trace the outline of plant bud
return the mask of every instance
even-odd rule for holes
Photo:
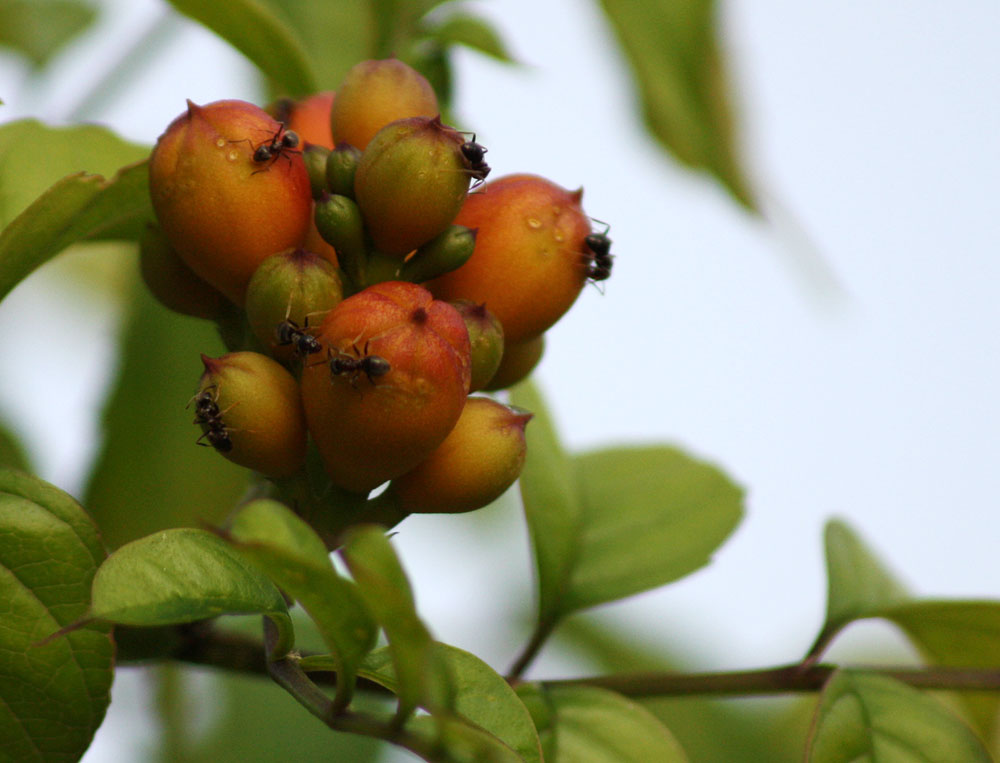
[[[469,177],[461,151],[464,140],[462,134],[442,124],[439,118],[414,117],[391,123],[378,132],[362,155],[355,179],[355,197],[376,248],[389,254],[405,255],[438,235],[450,225],[461,208],[469,187]]]
[[[341,268],[356,287],[364,283],[368,249],[361,213],[356,203],[346,196],[334,195],[326,195],[315,203],[315,224],[320,236],[336,250],[337,258]]]
[[[320,352],[320,346],[311,335],[322,321],[326,313],[343,300],[343,290],[338,270],[321,256],[302,249],[297,249],[273,255],[264,260],[253,276],[247,290],[246,305],[247,318],[254,333],[265,347],[269,347],[273,356],[287,365],[296,357],[301,360]]]
[[[169,309],[182,314],[200,318],[213,319],[221,315],[228,306],[226,298],[218,291],[197,276],[177,255],[157,225],[149,223],[143,233],[139,242],[140,269],[143,280],[156,299]]]
[[[231,100],[198,106],[188,101],[188,111],[175,119],[156,143],[149,167],[151,201],[165,235],[185,263],[200,277],[241,306],[246,286],[257,265],[268,255],[300,244],[309,225],[310,201],[309,179],[299,151],[291,143],[299,143],[265,112],[252,104]]]
[[[368,60],[357,64],[349,70],[339,88],[331,110],[332,133],[337,143],[346,142],[363,151],[376,133],[392,121],[417,116],[432,117],[440,112],[434,90],[423,76],[403,62],[392,58],[381,60]]]
[[[519,343],[543,333],[565,313],[577,298],[587,278],[585,237],[590,233],[590,221],[580,206],[582,191],[570,192],[541,177],[529,175],[512,175],[487,184],[480,193],[469,194],[455,223],[478,229],[474,253],[463,266],[426,285],[440,299],[452,300],[463,298],[487,304],[500,320],[508,343]]]
[[[319,255],[336,267],[339,267],[339,259],[335,248],[326,241],[319,233],[315,223],[315,204],[314,202],[312,215],[304,241],[300,244],[300,248],[313,252]]]
[[[403,511],[411,513],[457,513],[470,511],[486,506],[505,492],[520,475],[525,460],[526,448],[524,428],[533,415],[522,411],[516,411],[488,398],[470,397],[467,401],[458,422],[441,445],[426,459],[409,472],[393,480],[389,490]]]
[[[330,150],[323,147],[310,144],[303,151],[303,158],[309,178],[311,193],[314,200],[320,198],[323,194],[328,192],[326,181],[326,168],[327,160]]]
[[[301,388],[308,425],[332,482],[347,490],[363,493],[411,469],[430,454],[446,437],[461,415],[470,382],[469,337],[462,318],[451,305],[434,300],[425,289],[410,283],[389,281],[374,285],[342,302],[328,314],[317,335],[330,361],[304,367]]]
[[[527,377],[535,368],[543,355],[545,340],[544,334],[517,344],[505,343],[504,352],[498,370],[483,389],[487,391],[495,391],[507,388]]]
[[[357,168],[360,161],[361,151],[352,145],[340,142],[328,156],[326,168],[326,182],[330,193],[354,198],[354,187]]]
[[[273,108],[267,109],[275,119],[287,125],[288,129],[297,133],[303,143],[333,149],[334,143],[330,127],[330,115],[335,96],[334,91],[324,91],[308,97],[298,102],[285,99],[278,101]]]
[[[430,280],[459,267],[466,262],[474,250],[477,231],[463,226],[453,225],[419,248],[411,258],[407,259],[400,272],[400,279],[418,283]]]
[[[306,429],[297,384],[288,371],[274,360],[254,352],[236,352],[214,359],[202,356],[205,369],[200,381],[198,393],[193,400],[196,414],[195,422],[202,427],[201,444],[210,444],[231,461],[271,477],[287,477],[298,471],[304,464],[306,444]]]
[[[497,318],[483,305],[479,305],[467,300],[459,300],[451,304],[460,312],[469,333],[471,353],[471,372],[470,393],[482,389],[496,374],[504,354],[504,338],[502,326]]]

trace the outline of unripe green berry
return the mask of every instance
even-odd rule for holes
[[[452,303],[464,320],[469,333],[471,353],[471,372],[470,393],[484,388],[496,374],[504,354],[504,339],[502,326],[497,318],[482,304],[476,304],[467,300],[459,300]]]
[[[326,183],[330,193],[354,198],[354,186],[357,168],[361,157],[361,150],[347,143],[340,143],[328,154],[326,168]]]
[[[357,204],[351,199],[345,196],[328,194],[316,201],[314,216],[316,227],[321,237],[336,249],[339,265],[356,287],[364,283],[368,250],[362,216]]]
[[[309,177],[311,191],[313,199],[318,199],[328,191],[326,180],[326,168],[327,160],[330,150],[324,147],[310,144],[303,151],[303,158]]]
[[[363,151],[376,133],[384,126],[396,120],[417,116],[432,117],[440,112],[434,90],[423,76],[403,62],[392,59],[362,61],[351,68],[338,88],[331,110],[332,133],[337,143],[346,142]]]
[[[535,368],[543,355],[545,344],[545,335],[540,335],[535,338],[518,343],[506,343],[499,367],[494,375],[482,389],[486,391],[495,391],[505,389],[527,377]]]
[[[207,319],[215,319],[231,306],[221,293],[197,276],[180,258],[170,245],[157,225],[150,223],[143,232],[139,242],[140,270],[144,282],[156,299],[169,309],[182,314]]]
[[[201,356],[205,367],[194,402],[197,422],[204,432],[200,442],[210,444],[230,461],[272,477],[287,477],[298,471],[304,463],[306,443],[306,430],[297,384],[288,371],[274,360],[254,352],[235,352],[215,359]]]
[[[443,232],[419,248],[414,255],[406,260],[400,271],[400,279],[417,283],[421,283],[435,278],[459,267],[465,263],[474,251],[477,231],[463,226],[452,225]]]
[[[273,255],[265,260],[253,275],[247,290],[246,311],[248,322],[263,346],[268,347],[275,358],[288,365],[296,356],[301,360],[319,346],[299,337],[303,333],[310,334],[309,327],[318,327],[326,313],[343,300],[343,290],[339,271],[325,259],[301,248]]]
[[[416,117],[391,123],[379,131],[362,154],[355,181],[355,197],[376,249],[402,257],[444,231],[450,225],[461,208],[468,189],[469,177],[461,151],[465,139],[462,134],[442,124],[439,118]]]
[[[391,482],[389,492],[403,511],[410,513],[457,513],[470,511],[486,506],[505,492],[519,476],[524,464],[526,449],[524,430],[532,414],[515,410],[488,398],[469,397],[458,422],[441,445],[414,469]]]

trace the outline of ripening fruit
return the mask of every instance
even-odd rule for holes
[[[297,249],[272,255],[263,261],[253,276],[247,289],[246,304],[247,319],[254,333],[264,346],[269,348],[275,358],[287,365],[296,357],[301,361],[320,352],[320,347],[311,336],[317,329],[326,313],[343,300],[343,288],[338,270],[321,256],[303,249]]]
[[[409,472],[393,480],[388,492],[407,513],[455,513],[471,511],[487,505],[504,493],[519,476],[524,464],[526,449],[524,428],[533,415],[522,411],[517,411],[488,398],[469,397],[457,424],[441,445],[426,459]]]
[[[505,389],[527,377],[537,365],[543,355],[545,343],[545,335],[540,335],[533,338],[517,344],[506,343],[499,367],[494,375],[482,389],[489,391]]]
[[[453,428],[463,408],[470,382],[469,338],[463,320],[453,306],[434,300],[428,291],[411,283],[388,281],[370,287],[343,301],[328,314],[317,334],[328,362],[305,365],[301,382],[302,398],[309,428],[332,482],[348,490],[363,493],[411,469],[439,445]]]
[[[474,253],[464,265],[425,285],[440,299],[454,300],[463,298],[486,304],[502,323],[507,342],[516,344],[540,335],[555,323],[573,304],[586,281],[587,273],[584,238],[590,233],[590,221],[580,206],[582,191],[568,191],[541,177],[524,174],[507,176],[484,186],[479,193],[469,194],[454,223],[478,229]]]
[[[199,442],[210,444],[230,461],[272,477],[287,477],[298,471],[304,463],[306,444],[306,429],[297,385],[290,373],[276,361],[254,352],[235,352],[215,359],[202,356],[205,369],[200,381],[198,394],[194,397],[195,421],[204,430]]]
[[[504,336],[502,326],[497,318],[482,304],[478,305],[468,300],[459,300],[452,303],[459,312],[466,324],[470,340],[471,376],[470,393],[484,388],[496,374],[504,354]]]
[[[461,147],[465,140],[462,134],[442,124],[439,118],[416,117],[393,122],[380,130],[361,156],[355,179],[355,197],[376,248],[388,254],[403,256],[446,230],[460,210],[467,194],[470,177],[465,167]]]
[[[440,113],[436,96],[429,82],[415,70],[397,59],[392,58],[381,60],[368,60],[357,64],[349,70],[339,88],[331,110],[332,133],[337,143],[346,142],[363,151],[377,132],[386,125],[397,120],[417,116],[432,117]]]
[[[285,123],[288,129],[297,133],[302,142],[331,149],[334,145],[330,124],[331,112],[335,97],[334,91],[322,91],[297,102],[284,103],[283,114],[275,118]]]
[[[175,251],[194,272],[237,304],[242,306],[245,288],[256,267],[267,255],[300,245],[310,224],[311,200],[309,180],[300,152],[292,143],[299,143],[262,109],[243,101],[229,100],[198,106],[188,101],[188,110],[172,122],[153,150],[149,166],[151,198],[159,223]]]
[[[223,295],[197,276],[176,254],[157,225],[150,223],[145,228],[139,242],[140,269],[143,280],[156,299],[167,308],[182,314],[201,318],[212,319],[219,317],[230,305]]]

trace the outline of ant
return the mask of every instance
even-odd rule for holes
[[[460,148],[466,168],[470,175],[475,181],[472,187],[474,189],[483,183],[491,170],[490,166],[486,163],[484,159],[487,149],[476,141],[476,134],[472,132],[472,140],[464,142]]]
[[[193,423],[201,425],[205,428],[201,436],[196,440],[196,444],[205,446],[204,440],[218,451],[224,453],[232,450],[233,444],[229,434],[230,430],[223,423],[221,418],[222,412],[218,406],[218,390],[217,385],[211,385],[192,398],[188,405],[194,402],[196,415]]]
[[[300,141],[298,134],[285,128],[284,124],[279,124],[278,130],[267,140],[255,145],[248,139],[230,142],[248,142],[254,149],[252,159],[255,163],[262,164],[268,163],[266,167],[256,170],[253,174],[268,170],[273,163],[283,156],[288,159],[287,153],[301,153],[297,148]]]
[[[375,379],[385,375],[392,369],[389,362],[380,356],[368,354],[368,342],[366,342],[363,350],[359,351],[356,344],[352,346],[357,358],[340,351],[336,356],[330,355],[329,362],[330,371],[332,376],[340,376],[350,374],[350,385],[356,389],[356,382],[360,374],[364,373],[371,384],[375,387]]]
[[[190,399],[186,407],[190,407],[191,403],[195,402],[195,409],[196,417],[193,423],[208,423],[211,419],[220,415],[220,413],[217,403],[217,390],[214,394],[211,390],[216,389],[216,385],[211,385]]]
[[[320,351],[322,347],[318,340],[312,335],[306,332],[308,328],[308,316],[306,319],[305,324],[302,328],[294,321],[287,317],[277,326],[275,331],[277,346],[285,346],[292,345],[295,353],[303,358]]]
[[[586,246],[589,251],[587,271],[587,277],[594,282],[604,281],[610,277],[614,258],[610,251],[612,241],[607,235],[610,225],[602,233],[592,233],[586,236],[584,240]]]

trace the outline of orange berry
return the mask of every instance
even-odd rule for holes
[[[425,284],[439,299],[454,300],[462,298],[485,304],[502,322],[506,341],[516,344],[537,336],[552,326],[573,304],[586,281],[587,274],[584,238],[590,233],[590,221],[580,206],[582,190],[570,192],[541,177],[530,175],[511,175],[485,185],[479,193],[469,194],[454,223],[478,229],[474,252],[465,265]]]
[[[451,305],[434,300],[427,290],[410,283],[389,281],[376,284],[343,301],[329,313],[316,335],[327,355],[327,363],[307,365],[303,370],[301,390],[308,425],[332,482],[348,490],[363,493],[413,468],[442,442],[459,418],[469,388],[470,374],[469,338],[463,319]]]
[[[333,149],[334,143],[330,125],[331,119],[331,111],[335,96],[334,91],[324,91],[313,95],[297,102],[293,102],[286,107],[286,117],[279,120],[284,122],[289,129],[297,133],[302,142]]]
[[[346,142],[363,151],[379,129],[394,121],[415,116],[433,117],[440,112],[436,96],[429,82],[418,72],[399,60],[392,58],[381,60],[369,60],[358,63],[349,70],[339,88],[331,110],[332,133],[337,143]]]
[[[167,308],[182,314],[201,318],[214,319],[222,315],[230,304],[221,293],[197,276],[179,257],[167,241],[159,227],[150,222],[139,241],[140,271],[144,282],[156,299]]]
[[[198,106],[188,101],[188,111],[174,120],[157,142],[150,160],[150,191],[154,209],[164,233],[181,258],[199,276],[241,306],[248,281],[258,265],[267,255],[300,245],[310,224],[311,198],[308,174],[298,151],[281,145],[284,128],[261,109],[243,101],[229,100]],[[277,141],[277,149],[269,149]]]
[[[404,511],[411,513],[455,513],[471,511],[487,505],[502,495],[520,475],[525,460],[526,448],[524,428],[533,415],[522,411],[516,411],[488,398],[470,396],[456,425],[441,445],[411,471],[392,481],[389,491]]]

